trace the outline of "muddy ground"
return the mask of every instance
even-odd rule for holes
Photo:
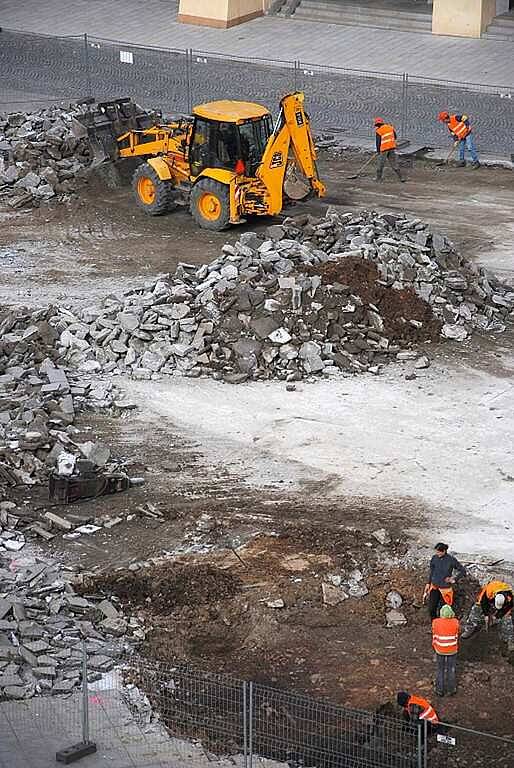
[[[78,425],[109,443],[132,475],[144,475],[146,484],[127,493],[74,505],[86,519],[134,512],[134,520],[70,542],[58,537],[45,547],[50,554],[94,572],[100,580],[90,587],[118,593],[128,610],[144,613],[149,634],[143,651],[154,658],[187,660],[208,668],[283,686],[356,707],[376,708],[405,686],[432,699],[433,664],[427,615],[419,602],[425,577],[418,563],[429,555],[432,536],[452,535],[469,560],[493,561],[498,548],[506,562],[512,549],[512,420],[513,332],[496,337],[477,337],[467,345],[433,344],[429,352],[437,364],[408,393],[412,410],[419,390],[420,414],[436,393],[437,407],[424,414],[425,422],[412,426],[417,441],[402,444],[403,456],[373,456],[375,447],[397,442],[381,415],[366,408],[392,396],[401,411],[403,374],[388,373],[383,389],[350,378],[336,396],[352,411],[341,414],[340,435],[359,424],[363,434],[339,447],[329,424],[331,403],[313,433],[302,431],[310,401],[326,397],[331,381],[307,390],[287,407],[301,422],[279,414],[253,431],[250,424],[274,407],[275,390],[266,390],[263,402],[252,400],[254,390],[241,388],[242,412],[234,406],[238,390],[210,382],[187,389],[173,383],[119,383],[140,407],[123,419],[103,413],[82,415]],[[0,303],[38,306],[51,302],[87,305],[162,272],[172,272],[179,261],[202,264],[216,257],[222,244],[236,240],[241,228],[218,234],[198,230],[185,210],[151,220],[134,207],[127,188],[110,189],[96,178],[65,206],[46,206],[33,211],[0,211]],[[407,169],[408,183],[401,185],[388,175],[379,187],[369,175],[357,181],[346,180],[364,160],[361,155],[322,158],[319,169],[330,191],[327,199],[298,205],[293,209],[323,213],[329,203],[346,209],[373,208],[408,212],[432,223],[452,237],[459,249],[510,280],[514,274],[514,188],[512,170],[483,168],[476,172],[421,163]],[[462,653],[458,697],[438,702],[443,718],[499,734],[513,731],[504,713],[514,711],[512,672],[493,635],[477,637]],[[331,608],[322,604],[320,582],[326,574],[346,572],[350,564],[365,570],[370,596]],[[120,587],[114,569],[179,551],[178,563],[156,573],[140,568]],[[384,620],[384,595],[395,588],[404,596],[407,627],[388,630]],[[43,488],[15,492],[27,514],[49,507]],[[462,406],[473,386],[484,399],[487,421]],[[147,502],[154,503],[166,518],[163,523],[143,517],[137,509]],[[391,548],[380,547],[370,535],[378,527],[386,527],[395,542]],[[206,511],[217,519],[216,530],[203,534],[194,523]],[[441,418],[429,455],[423,454],[431,421]],[[459,609],[468,608],[474,586],[469,583]],[[270,221],[249,221],[242,229],[263,229]],[[227,589],[208,591],[205,584],[219,579]],[[344,466],[322,448],[326,442],[341,456]],[[268,600],[283,598],[284,609],[268,608]],[[466,435],[461,444],[448,442],[456,434]],[[242,563],[227,546],[236,547]]]

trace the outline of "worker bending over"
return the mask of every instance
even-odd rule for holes
[[[454,139],[455,146],[459,146],[459,161],[458,165],[461,167],[466,167],[465,154],[467,148],[471,156],[473,169],[478,169],[480,164],[474,141],[469,119],[467,115],[456,115],[443,111],[438,114],[439,121],[446,124],[450,133]]]
[[[437,665],[436,678],[436,694],[441,697],[447,694],[451,696],[456,693],[456,663],[459,646],[459,621],[450,605],[444,605],[440,610],[440,616],[432,621],[432,646],[436,654]]]
[[[403,715],[405,720],[413,724],[426,720],[428,725],[428,735],[436,730],[439,722],[438,715],[428,700],[422,697],[411,695],[405,691],[400,691],[397,695],[397,704],[403,708]]]
[[[378,117],[374,121],[376,137],[376,149],[378,157],[377,166],[376,179],[377,183],[382,181],[383,172],[386,160],[387,159],[392,168],[399,178],[401,182],[407,181],[402,176],[400,169],[398,157],[396,153],[397,141],[397,136],[393,125],[385,123],[382,118]]]
[[[458,579],[466,575],[465,569],[456,558],[448,553],[448,545],[444,543],[440,542],[435,545],[435,553],[430,561],[429,573],[423,596],[423,602],[428,601],[430,617],[433,620],[439,617],[440,613],[440,609],[444,604],[453,605],[454,601],[454,593],[453,586]],[[453,576],[455,571],[458,576]]]
[[[494,623],[498,621],[500,638],[507,643],[509,651],[514,651],[514,630],[512,617],[513,605],[513,588],[509,584],[496,580],[489,582],[481,589],[465,623],[462,639],[469,639],[484,623],[487,630]]]

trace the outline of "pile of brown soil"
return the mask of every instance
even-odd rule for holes
[[[412,288],[406,288],[399,290],[381,285],[377,268],[373,262],[359,257],[350,256],[334,261],[326,262],[308,270],[309,274],[315,274],[321,276],[324,285],[337,283],[346,286],[366,304],[374,304],[384,321],[384,333],[388,338],[416,342],[440,340],[441,322],[434,317],[430,305],[418,296]],[[413,320],[422,323],[422,327],[418,328],[409,322]]]

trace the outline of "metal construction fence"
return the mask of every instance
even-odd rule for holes
[[[416,143],[435,147],[448,146],[448,132],[435,118],[442,109],[471,115],[479,148],[490,153],[514,153],[514,81],[511,89],[498,86],[425,79],[404,73],[373,72],[312,64],[308,62],[245,58],[210,52],[149,47],[84,35],[73,37],[52,37],[3,29],[0,36],[0,110],[23,109],[58,102],[69,102],[92,96],[98,101],[130,96],[147,108],[160,108],[167,114],[188,114],[195,104],[222,98],[258,101],[275,112],[281,96],[293,90],[305,90],[308,107],[315,129],[341,131],[353,137],[372,137],[372,117],[381,115],[395,123],[401,135]]]
[[[131,659],[121,668],[101,677],[84,669],[82,691],[65,696],[38,696],[22,701],[0,702],[0,766],[32,768],[53,764],[56,753],[78,743],[95,744],[98,760],[89,757],[91,767],[114,764],[120,768],[141,768],[176,765],[182,768],[206,768],[210,765],[270,768],[290,766],[294,768],[457,768],[486,765],[490,768],[507,768],[514,763],[514,739],[496,737],[451,725],[445,726],[440,736],[428,733],[426,724],[412,725],[396,717],[345,708],[306,696],[181,665],[173,666],[141,659]]]

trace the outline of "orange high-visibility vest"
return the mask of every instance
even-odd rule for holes
[[[432,705],[424,698],[415,696],[410,696],[406,709],[410,716],[410,707],[414,705],[419,706],[423,710],[419,716],[419,719],[428,721],[432,723],[438,723],[439,719]]]
[[[462,121],[457,120],[456,115],[451,115],[448,125],[449,130],[451,131],[458,140],[464,140],[471,131],[471,129]]]
[[[442,655],[452,655],[458,653],[459,621],[457,618],[437,618],[432,621],[432,646],[435,652]]]
[[[491,581],[484,586],[478,595],[477,599],[477,603],[480,604],[482,598],[485,594],[488,599],[492,601],[495,597],[498,592],[511,591],[512,593],[512,587],[509,585],[500,581]]]
[[[380,152],[385,152],[396,148],[397,144],[394,134],[394,127],[389,124],[384,124],[376,128],[376,132],[381,138],[380,148]]]
[[[430,583],[430,587],[429,591],[435,590],[439,591],[444,602],[448,605],[452,606],[454,601],[454,594],[453,587],[444,588]]]

